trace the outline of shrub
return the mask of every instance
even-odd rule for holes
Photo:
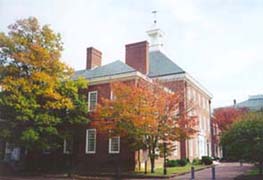
[[[207,165],[211,165],[213,162],[211,157],[207,156],[202,156],[202,160],[201,160],[203,164]]]
[[[213,157],[212,160],[216,160],[216,161],[221,159],[218,157]]]
[[[193,158],[192,164],[195,165],[201,165],[202,163],[202,161],[200,159],[196,158],[194,160]]]
[[[179,166],[178,160],[167,160],[167,167],[175,167]]]
[[[167,160],[167,167],[173,167],[184,166],[188,163],[187,160],[188,159],[179,159],[175,160]]]
[[[188,162],[187,159],[182,159],[178,160],[178,162],[180,166],[184,166],[187,165]]]

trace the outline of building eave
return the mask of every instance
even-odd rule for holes
[[[119,81],[123,81],[135,79],[143,79],[151,83],[152,83],[152,79],[151,79],[145,75],[137,71],[132,71],[134,72],[130,72],[118,74],[106,76],[97,77],[93,78],[85,78],[88,80],[89,84],[89,85],[93,85],[102,84],[113,82],[118,80]]]
[[[185,80],[192,84],[197,88],[199,89],[206,94],[209,98],[210,99],[214,98],[213,97],[212,93],[211,93],[203,86],[196,80],[191,76],[187,73],[186,72],[182,73],[179,73],[167,75],[154,77],[154,79],[157,79],[163,81],[168,81],[181,80]]]

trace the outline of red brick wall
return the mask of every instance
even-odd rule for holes
[[[108,171],[115,171],[119,165],[123,171],[132,170],[134,170],[135,166],[135,154],[134,152],[130,150],[129,145],[125,138],[120,137],[120,153],[116,154],[110,154],[109,151],[109,137],[107,134],[103,134],[97,131],[96,136],[96,153],[94,154],[86,154],[85,152],[86,138],[86,128],[84,128],[81,132],[80,138],[80,142],[77,149],[78,151],[73,154],[77,154],[76,162],[77,168],[79,171],[84,172],[89,170]],[[87,129],[89,128],[93,128],[91,127],[87,127]]]
[[[186,102],[186,82],[183,80],[180,80],[176,81],[172,81],[162,82],[162,84],[163,84],[170,89],[178,93],[180,93],[181,97],[180,104],[179,109],[180,107],[180,111],[184,111],[185,110]],[[181,140],[180,143],[180,153],[181,159],[184,158],[188,157],[187,156],[186,140]]]
[[[86,92],[87,94],[87,98],[88,96],[88,92],[93,91],[97,91],[98,93],[98,103],[101,103],[101,99],[104,98],[110,98],[111,88],[110,89],[110,84],[108,83],[104,84],[102,84],[89,86]]]
[[[126,45],[126,64],[127,64],[135,69],[140,72],[144,74],[148,74],[149,70],[149,45],[147,41],[142,41],[144,42],[140,42]]]
[[[79,143],[77,143],[77,152],[73,153],[78,156],[75,157],[76,164],[78,165],[77,169],[82,172],[89,170],[108,171],[115,171],[118,166],[120,166],[122,170],[135,170],[135,152],[130,150],[129,143],[126,138],[121,137],[120,150],[120,154],[109,154],[109,137],[107,134],[103,134],[97,130],[96,133],[96,154],[85,154],[86,138],[86,129],[93,128],[88,125],[82,128],[79,138]],[[98,91],[98,103],[101,103],[102,98],[110,98],[111,90],[111,85],[108,83],[104,84],[94,85],[89,86],[86,91],[87,95],[89,91]],[[133,83],[136,81],[132,80],[133,81],[126,81],[126,83]]]

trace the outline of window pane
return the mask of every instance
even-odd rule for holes
[[[97,102],[97,92],[89,92],[89,103],[88,101],[89,105],[89,110],[94,110],[96,106]]]
[[[95,153],[96,149],[96,130],[94,129],[90,129],[88,130],[87,131],[87,140],[86,138],[87,143],[86,152],[89,153]]]
[[[73,139],[71,138],[66,138],[68,139],[64,139],[64,143],[63,152],[67,154],[72,152],[73,144]]]
[[[119,153],[120,149],[120,137],[111,137],[109,143],[110,141],[109,147],[110,145],[110,153]]]

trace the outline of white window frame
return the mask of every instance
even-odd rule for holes
[[[98,91],[92,91],[88,92],[88,111],[92,111],[95,109],[89,109],[91,108],[90,105],[90,100],[91,94],[96,93],[96,103],[95,107],[97,105],[98,99]]]
[[[193,152],[194,148],[193,150],[193,139],[189,139],[189,156],[191,156],[192,157],[194,153]]]
[[[87,129],[86,132],[86,143],[85,150],[86,154],[95,154],[96,152],[96,129]],[[95,133],[94,140],[95,138],[94,143],[94,150],[92,151],[87,150],[90,148],[88,148],[89,142],[89,138],[88,137],[89,131],[95,131]]]
[[[111,89],[110,94],[110,100],[116,100],[116,96],[115,96],[113,91]]]
[[[112,154],[116,154],[120,153],[120,136],[115,136],[117,137],[112,137],[114,138],[118,138],[118,151],[112,151],[111,147],[112,145],[112,139],[113,138],[109,138],[109,153]]]
[[[63,146],[63,153],[65,154],[69,154],[71,152],[67,151],[67,141],[68,140],[64,139]]]

